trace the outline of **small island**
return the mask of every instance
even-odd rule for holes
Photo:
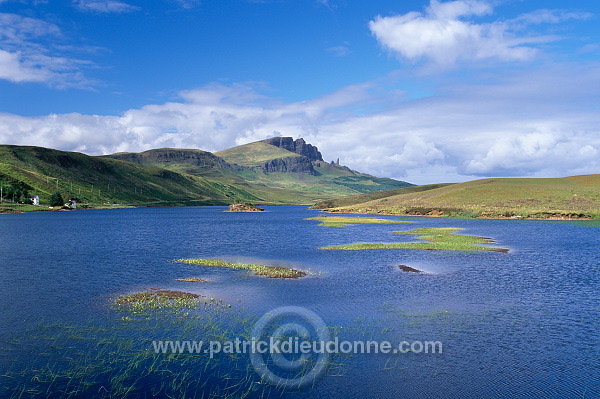
[[[265,212],[264,208],[260,208],[250,204],[246,204],[236,203],[238,204],[233,204],[228,207],[230,208],[224,211],[225,212]]]

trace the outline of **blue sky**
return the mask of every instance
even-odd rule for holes
[[[161,147],[197,148],[214,151],[275,135],[302,137],[319,147],[326,158],[336,159],[359,171],[421,183],[468,180],[481,177],[551,177],[600,172],[600,23],[600,5],[592,0],[575,2],[498,0],[418,1],[284,0],[78,0],[70,1],[0,0],[0,143],[44,146],[96,155],[120,151],[138,151]]]

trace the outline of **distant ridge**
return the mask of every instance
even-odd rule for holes
[[[103,156],[90,156],[80,153],[55,150],[41,147],[0,145],[0,180],[5,198],[21,200],[25,193],[39,196],[42,205],[47,205],[52,194],[59,191],[64,198],[76,198],[83,203],[110,205],[114,203],[136,205],[174,205],[229,204],[238,201],[260,204],[311,204],[320,200],[355,194],[410,186],[409,183],[372,176],[351,170],[347,167],[324,162],[318,149],[301,139],[294,140],[290,137],[251,143],[215,153],[194,149],[163,148],[134,153],[119,153]]]

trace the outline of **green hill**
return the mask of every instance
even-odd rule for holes
[[[315,205],[316,208],[336,212],[442,216],[485,217],[562,218],[600,218],[600,175],[587,175],[562,178],[510,178],[484,179],[432,188],[428,185],[426,190],[419,190],[419,186],[407,189],[384,192],[371,196],[342,198],[332,201],[325,201]]]
[[[306,143],[301,139],[294,140],[290,137],[278,137],[239,146],[213,153],[197,150],[163,148],[139,153],[121,153],[104,156],[112,158],[199,176],[237,186],[257,193],[264,201],[272,203],[294,203],[311,204],[321,200],[350,195],[380,191],[413,186],[409,183],[386,178],[379,178],[352,170],[344,166],[323,161],[317,148]]]
[[[407,187],[389,190],[385,191],[381,191],[363,194],[359,194],[350,196],[337,198],[321,201],[310,207],[313,209],[323,209],[345,207],[364,203],[390,197],[396,195],[420,192],[442,187],[449,185],[451,183],[446,183],[444,184],[435,184],[416,186]]]
[[[42,205],[48,205],[52,194],[59,191],[63,198],[76,198],[81,202],[97,206],[117,203],[136,205],[227,204],[238,201],[266,204],[310,204],[323,199],[406,186],[411,184],[390,179],[382,179],[356,172],[342,166],[323,162],[317,149],[300,139],[278,138],[277,144],[285,145],[298,153],[263,142],[252,143],[227,150],[238,159],[246,158],[245,165],[232,163],[212,153],[199,150],[165,148],[136,153],[121,153],[97,157],[82,154],[28,146],[0,146],[0,185],[4,199],[26,199],[26,195],[39,195]]]
[[[59,191],[63,198],[77,198],[81,202],[96,204],[115,204],[158,205],[195,203],[199,204],[230,203],[234,197],[248,201],[258,201],[262,199],[255,193],[236,186],[196,176],[183,174],[152,166],[141,165],[114,159],[90,156],[74,152],[67,152],[37,147],[21,146],[0,146],[0,184],[2,184],[5,199],[10,199],[9,193],[12,188],[19,188],[31,195],[38,195],[42,204],[48,204],[52,193]]]
[[[263,165],[267,162],[276,159],[290,157],[300,157],[301,155],[286,150],[266,143],[262,141],[259,141],[239,146],[214,153],[214,155],[219,157],[230,163],[251,167],[259,167]]]

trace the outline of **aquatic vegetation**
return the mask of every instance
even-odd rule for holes
[[[168,345],[159,350],[153,341],[202,339],[206,342],[232,342],[237,339],[250,340],[252,329],[256,320],[243,309],[229,309],[219,316],[208,312],[190,312],[188,317],[174,317],[178,312],[168,309],[164,312],[149,311],[149,318],[138,318],[135,323],[124,323],[117,319],[106,325],[89,324],[65,325],[58,323],[42,325],[30,332],[19,348],[36,355],[14,364],[3,376],[2,398],[50,397],[55,398],[171,398],[212,398],[281,397],[286,388],[263,383],[251,365],[248,353],[215,353],[214,357],[198,346],[194,349],[184,346],[173,352]],[[329,359],[325,372],[327,376],[341,376],[345,374],[350,355],[334,354]],[[342,328],[332,328],[332,336],[337,337]]]
[[[344,245],[322,247],[321,249],[334,250],[332,249],[349,250],[380,249],[410,249],[433,250],[475,251],[509,252],[507,248],[487,247],[479,244],[495,244],[494,240],[487,238],[467,235],[451,234],[464,229],[458,228],[420,228],[405,232],[395,232],[395,234],[412,235],[416,235],[418,239],[426,242],[405,242],[383,243],[355,243]]]
[[[201,296],[197,294],[180,291],[157,289],[150,289],[149,291],[137,292],[131,294],[121,295],[115,299],[113,304],[120,310],[141,311],[151,309],[165,309],[192,308],[198,306],[201,302]]]
[[[377,218],[363,217],[332,216],[320,215],[310,218],[304,220],[317,220],[321,222],[318,226],[331,227],[337,227],[350,226],[353,224],[371,224],[394,223],[409,223],[411,222]]]
[[[270,278],[279,278],[284,279],[299,278],[308,275],[308,272],[293,269],[275,266],[270,266],[229,262],[218,259],[180,259],[173,262],[180,263],[191,264],[203,266],[228,268],[237,269],[244,269],[252,271],[254,275],[264,276]]]
[[[210,281],[202,278],[193,277],[191,278],[177,278],[176,281],[189,282],[208,282]]]

